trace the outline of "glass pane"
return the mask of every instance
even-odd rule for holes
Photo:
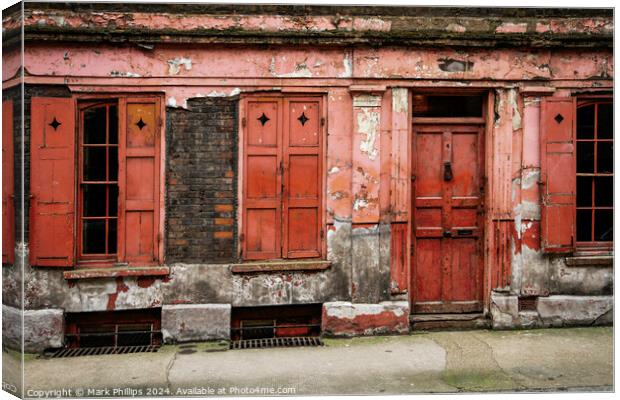
[[[109,107],[109,143],[114,144],[118,144],[118,122],[117,107],[118,106],[114,105]]]
[[[613,108],[612,104],[599,104],[598,110],[597,121],[598,125],[597,130],[597,137],[600,139],[611,139],[613,135]]]
[[[116,185],[109,185],[109,211],[108,216],[117,216],[118,212],[118,186]]]
[[[83,192],[83,216],[87,217],[106,216],[106,185],[96,184],[94,185],[85,185]]]
[[[108,228],[108,254],[112,254],[116,253],[117,249],[117,220],[115,219],[111,219],[107,221],[109,225]]]
[[[591,241],[591,230],[592,226],[591,215],[591,210],[577,210],[577,241],[587,241],[587,242]]]
[[[105,220],[83,220],[83,254],[101,254],[105,253],[105,242],[106,238],[105,233]]]
[[[577,207],[592,207],[592,177],[585,177],[577,176]]]
[[[595,210],[595,241],[613,241],[613,210]]]
[[[84,111],[84,143],[89,144],[106,144],[106,107],[97,107],[95,108],[90,108]]]
[[[482,117],[483,103],[483,96],[441,96],[413,95],[413,117]]]
[[[106,147],[83,147],[84,158],[83,181],[105,181],[106,177]]]
[[[577,142],[577,173],[594,173],[594,142]]]
[[[606,177],[595,177],[595,205],[599,207],[609,207],[613,206],[613,177],[610,176]]]
[[[577,108],[577,139],[589,139],[594,138],[594,105],[590,105],[586,106]]]
[[[613,173],[613,142],[597,142],[597,173]]]
[[[116,181],[118,178],[118,148],[116,147],[109,147],[109,180],[112,181]]]

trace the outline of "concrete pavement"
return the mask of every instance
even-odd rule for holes
[[[347,339],[326,339],[325,347],[242,350],[224,350],[224,346],[213,343],[186,344],[179,346],[164,346],[159,352],[127,355],[90,356],[60,359],[43,359],[29,356],[25,363],[25,396],[54,396],[60,389],[71,390],[71,396],[124,395],[161,395],[165,396],[271,394],[301,395],[316,394],[386,394],[436,392],[594,390],[599,391],[613,390],[613,333],[611,327],[590,327],[515,331],[477,331],[417,333],[406,336],[372,337]],[[5,352],[3,370],[5,378],[13,374],[18,362]]]

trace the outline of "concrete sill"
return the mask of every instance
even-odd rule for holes
[[[235,274],[253,273],[260,272],[277,272],[300,271],[320,271],[328,269],[331,265],[331,261],[317,260],[306,260],[302,261],[276,261],[254,262],[250,262],[231,265],[231,272]]]
[[[107,278],[112,277],[137,276],[167,276],[170,272],[170,268],[166,266],[149,266],[145,267],[126,267],[118,268],[120,267],[108,268],[89,268],[73,270],[63,272],[63,276],[65,280],[78,279]]]
[[[566,266],[583,267],[590,267],[609,266],[613,265],[613,256],[604,255],[606,256],[582,256],[566,257]]]

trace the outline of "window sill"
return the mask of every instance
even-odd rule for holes
[[[328,269],[331,265],[331,261],[319,260],[300,260],[294,261],[286,260],[280,260],[276,261],[270,261],[248,262],[231,265],[231,272],[234,274],[240,274],[262,272],[278,272],[301,271],[320,271]]]
[[[565,260],[567,266],[572,267],[599,267],[612,266],[614,258],[613,255],[577,255],[572,257],[567,257]]]
[[[167,276],[170,272],[170,268],[166,266],[147,266],[145,267],[126,267],[118,268],[120,267],[108,268],[88,268],[66,271],[63,272],[63,276],[65,280],[82,279],[103,278],[133,276]]]

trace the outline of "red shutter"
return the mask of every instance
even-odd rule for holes
[[[243,257],[248,260],[279,258],[281,254],[281,176],[279,172],[281,168],[281,101],[276,99],[251,99],[246,104],[244,150],[243,213],[244,231],[243,246]]]
[[[74,260],[75,139],[75,130],[74,101],[70,98],[43,98],[33,97],[31,104],[31,155],[30,190],[31,194],[30,207],[30,232],[29,236],[31,265],[44,266],[72,266]]]
[[[322,231],[321,211],[322,141],[321,112],[320,101],[315,98],[299,98],[285,101],[285,115],[283,137],[284,178],[283,209],[283,252],[285,258],[320,257],[321,253]]]
[[[542,249],[547,252],[567,252],[572,251],[574,243],[575,206],[576,186],[574,124],[575,103],[573,98],[544,98],[541,105],[541,158],[542,200]]]
[[[124,162],[119,163],[119,193],[121,216],[119,223],[120,238],[119,243],[119,251],[120,259],[130,264],[143,263],[150,264],[158,262],[159,197],[160,161],[160,134],[161,128],[160,105],[158,99],[148,98],[129,98],[121,111],[124,115],[125,123],[124,135],[121,136],[120,157]]]
[[[2,262],[12,264],[14,260],[14,236],[15,232],[14,215],[14,185],[13,162],[14,158],[13,137],[13,101],[3,101],[2,116],[2,216]]]

